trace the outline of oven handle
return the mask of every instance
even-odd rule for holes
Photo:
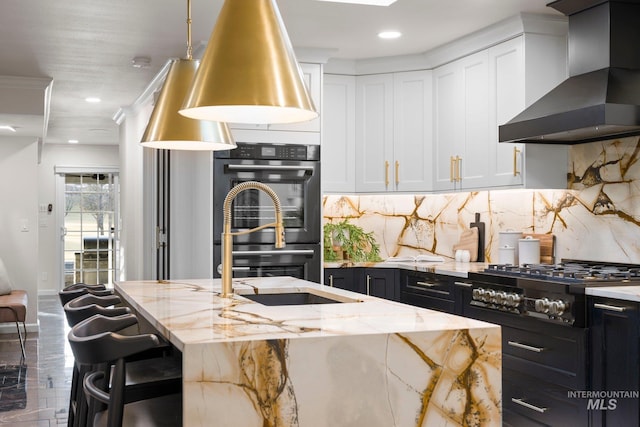
[[[308,171],[312,171],[316,168],[313,166],[306,166],[284,165],[243,165],[229,164],[228,167],[229,170],[275,170],[280,171],[285,170],[290,171],[292,170],[296,171],[301,170]]]
[[[522,406],[540,413],[544,413],[549,409],[547,408],[542,408],[531,404],[526,402],[522,399],[516,398],[511,398],[511,401]]]
[[[301,250],[257,250],[235,251],[237,250],[232,251],[232,255],[237,256],[267,255],[298,255],[313,256],[316,252],[312,249],[305,249]]]
[[[540,353],[545,350],[543,349],[545,348],[536,347],[512,341],[508,341],[508,345],[522,349],[528,350],[533,352]]]

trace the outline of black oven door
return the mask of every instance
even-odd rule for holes
[[[252,277],[262,277],[289,276],[320,283],[320,244],[287,244],[285,248],[276,249],[270,244],[251,244],[249,245],[233,245],[233,278]],[[214,249],[214,266],[221,266],[221,245],[215,244]],[[220,277],[219,268],[215,268],[214,277]]]
[[[223,205],[226,194],[236,185],[248,181],[256,181],[266,184],[274,190],[280,200],[285,228],[285,239],[287,243],[320,243],[320,213],[321,209],[320,180],[320,161],[301,161],[236,159],[214,158],[214,243],[220,243],[223,224]],[[275,212],[271,198],[262,191],[251,189],[239,193],[232,203],[231,209],[232,227],[233,232],[249,229],[275,221]],[[233,237],[236,243],[274,243],[274,228],[269,227],[260,231]]]

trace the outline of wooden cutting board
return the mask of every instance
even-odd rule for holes
[[[544,264],[555,264],[555,236],[552,234],[546,234],[524,233],[523,238],[530,236],[533,238],[540,240],[540,262]]]

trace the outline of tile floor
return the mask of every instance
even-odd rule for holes
[[[73,361],[73,356],[67,342],[66,335],[68,331],[62,308],[57,296],[39,296],[39,313],[40,333],[28,333],[26,347],[26,362],[21,364],[21,354],[17,334],[0,334],[0,426],[9,425],[13,427],[46,427],[67,425],[68,407]],[[25,371],[26,373],[26,394],[25,391]]]

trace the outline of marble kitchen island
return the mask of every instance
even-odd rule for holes
[[[185,426],[429,426],[444,425],[501,426],[501,332],[499,326],[337,289],[289,277],[234,279],[235,295],[231,298],[220,298],[220,279],[118,282],[114,288],[138,315],[142,316],[183,354],[183,418]],[[242,294],[284,293],[305,291],[345,302],[324,304],[267,306],[244,298]]]

